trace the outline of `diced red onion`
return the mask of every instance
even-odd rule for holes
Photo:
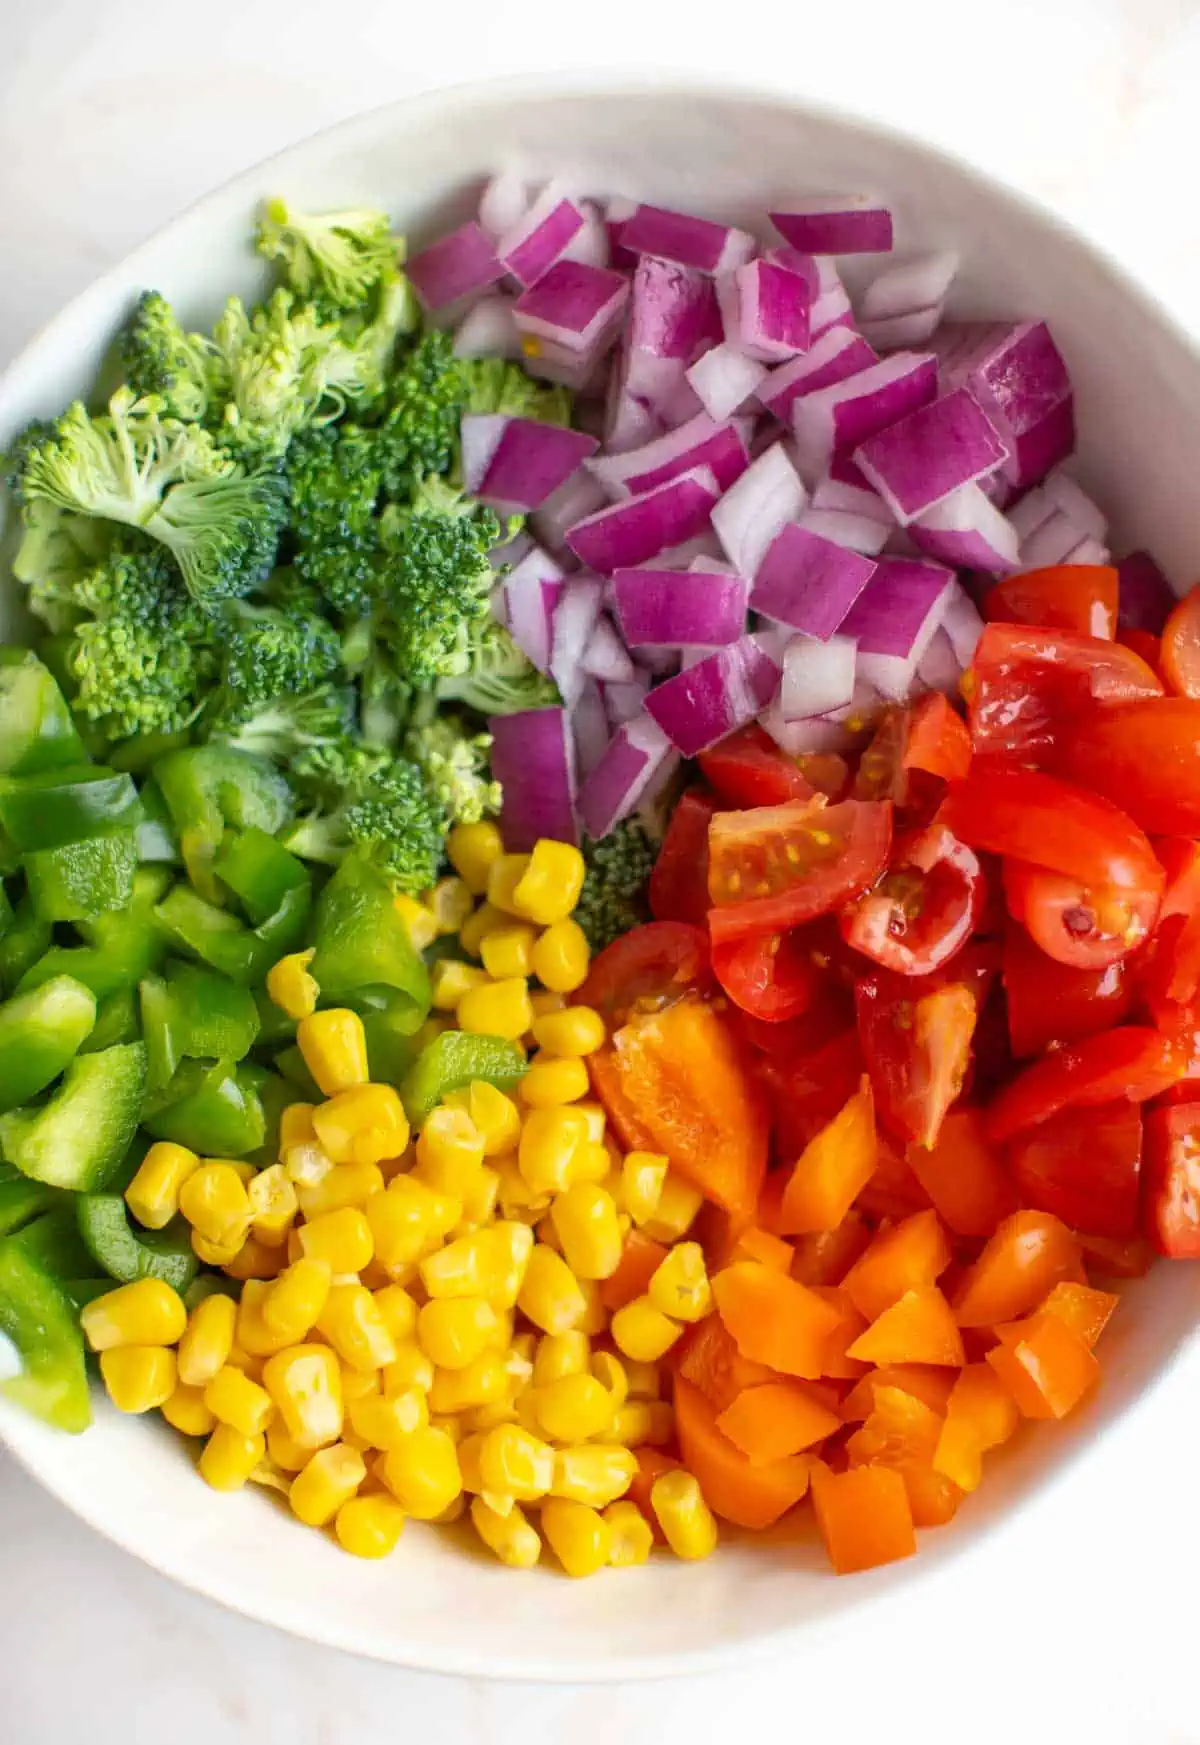
[[[1118,627],[1125,629],[1144,629],[1155,635],[1161,634],[1166,619],[1176,602],[1174,590],[1154,558],[1147,551],[1139,550],[1122,559],[1118,565],[1119,582]]]
[[[720,493],[711,470],[702,467],[641,495],[598,511],[574,525],[567,533],[567,544],[584,563],[604,574],[651,560],[670,547],[695,536],[707,526]]]
[[[784,654],[780,704],[785,720],[822,715],[849,705],[855,691],[856,644],[851,638],[835,635],[824,641],[799,634],[791,639]]]
[[[566,386],[574,393],[583,395],[599,393],[605,380],[604,360],[613,343],[614,335],[611,327],[598,331],[583,350],[579,350],[545,338],[524,337],[521,346],[521,362],[527,373],[539,378]]]
[[[869,368],[879,361],[873,349],[861,335],[843,326],[834,326],[826,330],[803,355],[769,372],[757,391],[759,402],[782,422],[790,424],[793,401],[803,396],[833,386]]]
[[[654,778],[674,754],[666,737],[653,720],[643,711],[633,719],[617,727],[602,758],[583,785],[578,798],[579,815],[586,835],[593,840],[600,840],[636,807]]]
[[[723,555],[721,545],[709,526],[695,536],[672,547],[667,548],[643,565],[633,567],[689,569],[699,561],[720,561]]]
[[[1107,565],[1111,555],[1108,547],[1101,541],[1088,535],[1069,551],[1062,561],[1064,565]]]
[[[461,421],[464,484],[468,493],[507,512],[526,512],[536,509],[560,487],[598,447],[596,439],[577,431],[532,419],[467,414]],[[480,456],[486,457],[480,471]]]
[[[521,355],[520,335],[515,322],[512,299],[499,294],[491,294],[483,297],[467,312],[456,331],[453,348],[456,355],[465,358],[498,357],[517,360]]]
[[[609,242],[612,266],[625,270],[633,269],[638,257],[625,246],[622,239],[625,225],[636,209],[636,202],[623,196],[611,196],[603,203],[602,216]]]
[[[854,451],[872,435],[934,399],[937,392],[937,362],[931,354],[900,352],[830,387],[804,395],[793,402],[791,409],[799,473],[811,485],[826,471],[835,453]]]
[[[1019,556],[1018,539],[1013,523],[991,502],[978,484],[970,483],[960,487],[943,501],[911,523],[908,532],[915,546],[930,555],[960,568],[971,568],[995,574],[1003,573],[1015,567]]]
[[[842,281],[835,262],[829,256],[813,257],[819,276],[819,290],[810,312],[810,332],[813,342],[831,329],[845,327],[853,330],[856,324],[849,295]]]
[[[554,616],[563,591],[564,577],[560,566],[545,552],[536,548],[517,564],[503,583],[505,606],[505,623],[516,645],[539,672],[550,674]]]
[[[488,182],[481,196],[478,213],[479,224],[494,242],[516,225],[532,204],[533,194],[531,187],[524,179],[510,172],[500,172]]]
[[[961,486],[996,471],[1009,453],[971,393],[961,388],[944,395],[877,432],[854,451],[854,462],[883,498],[902,527],[935,506]]]
[[[483,481],[504,435],[509,419],[506,414],[478,414],[463,417],[460,422],[461,463],[464,485],[468,493],[475,495]]]
[[[588,677],[570,713],[575,748],[578,779],[583,784],[601,760],[610,740],[610,729],[601,687],[595,679]]]
[[[1097,505],[1077,483],[1058,468],[1045,477],[1042,488],[1050,502],[1085,536],[1103,540],[1107,532],[1107,519]]]
[[[606,613],[601,613],[594,627],[582,657],[582,669],[588,676],[607,683],[628,683],[633,680],[635,671],[634,664],[612,621]]]
[[[601,689],[610,726],[614,729],[637,716],[641,711],[650,686],[650,679],[647,674],[635,669],[634,677],[629,683],[602,685]]]
[[[721,338],[720,320],[712,281],[700,273],[668,261],[642,255],[633,274],[627,318],[618,362],[610,387],[607,445],[611,450],[633,447],[659,433],[662,423],[677,423],[683,391],[692,396],[694,411],[700,406],[684,377],[687,367],[701,352]],[[649,415],[661,421],[656,429]]]
[[[712,523],[728,559],[738,573],[748,578],[753,578],[769,546],[782,529],[801,515],[808,501],[807,492],[781,443],[776,443],[762,453],[735,484],[721,498],[712,512]]]
[[[550,673],[566,705],[570,708],[577,699],[586,676],[583,667],[583,660],[601,613],[603,602],[603,583],[595,576],[579,575],[564,581],[554,613],[551,640]]]
[[[550,551],[560,554],[566,550],[565,536],[567,529],[577,521],[586,517],[608,500],[603,488],[585,466],[572,474],[533,513],[530,524],[538,538]]]
[[[860,300],[859,313],[863,320],[879,320],[925,310],[943,302],[958,268],[959,256],[952,251],[942,251],[921,256],[903,263],[890,265],[869,282]]]
[[[753,260],[717,280],[717,293],[722,312],[726,341],[745,355],[771,365],[807,351],[811,340],[810,312],[819,290],[819,274],[815,262],[810,257],[796,256],[797,268],[766,260]]]
[[[719,424],[703,410],[693,419],[639,448],[612,455],[600,455],[589,461],[588,470],[603,484],[611,500],[620,501],[653,489],[698,468],[710,468],[720,490],[725,492],[746,470],[749,464],[746,445],[741,431],[735,423]]]
[[[771,221],[789,246],[802,252],[824,255],[890,251],[893,240],[892,214],[872,196],[828,194],[806,198],[790,211],[769,213]]]
[[[1011,509],[1008,517],[1022,545],[1040,528],[1052,519],[1056,513],[1055,506],[1041,488],[1034,488],[1026,493]]]
[[[749,588],[744,578],[710,572],[644,568],[618,570],[613,577],[615,607],[621,632],[629,649],[693,646],[711,649],[736,641],[743,633]]]
[[[655,206],[640,204],[622,226],[621,245],[637,254],[655,256],[711,275],[737,267],[750,259],[756,247],[753,237],[743,231]]]
[[[891,699],[906,700],[919,662],[940,623],[955,582],[953,571],[930,561],[881,557],[869,584],[851,608],[842,625],[843,635],[855,637],[858,643],[858,677]]]
[[[961,674],[961,667],[943,623],[938,629],[917,665],[917,677],[923,685],[952,699],[958,699]]]
[[[488,725],[492,735],[491,770],[503,789],[501,823],[506,846],[515,853],[530,850],[539,838],[578,842],[578,825],[575,810],[576,779],[573,736],[567,709],[556,707],[490,718]]]
[[[1039,481],[1074,448],[1073,395],[1066,366],[1043,320],[1012,323],[974,323],[941,329],[937,345],[948,385],[965,385],[977,399],[1011,451],[1003,473],[1013,487],[1020,490]]]
[[[768,374],[765,365],[727,343],[723,343],[704,352],[687,371],[687,379],[709,416],[719,421],[727,418],[744,406]]]
[[[1021,532],[1020,564],[1030,568],[1061,563],[1085,540],[1096,542],[1091,549],[1105,549],[1102,544],[1108,523],[1099,508],[1075,482],[1056,469],[1048,474],[1039,490],[1029,492],[1013,512],[1013,523]],[[1089,556],[1074,561],[1096,561]]]
[[[863,337],[880,353],[889,353],[904,348],[924,346],[932,339],[942,321],[943,305],[939,303],[922,310],[911,311],[900,315],[875,319],[862,318],[860,325]]]
[[[518,564],[534,549],[535,543],[531,536],[522,529],[513,535],[510,539],[504,540],[489,548],[488,559],[490,566],[495,570],[510,569]]]
[[[794,757],[811,754],[843,753],[857,746],[883,706],[879,693],[866,684],[856,683],[854,697],[849,705],[825,715],[808,717],[789,722],[783,717],[780,697],[775,698],[759,716],[760,724],[787,755]]]
[[[604,429],[604,446],[606,454],[613,455],[641,447],[663,433],[664,421],[646,399],[625,390],[622,386],[620,369],[615,367],[610,377],[606,403]]]
[[[810,508],[801,519],[801,525],[813,533],[833,543],[867,556],[873,556],[882,551],[887,544],[894,525],[890,521],[886,524],[861,513],[836,510]]]
[[[438,310],[466,296],[486,290],[503,276],[504,268],[483,228],[476,221],[470,221],[408,259],[405,271],[425,309]]]
[[[565,252],[584,226],[585,218],[578,204],[565,196],[559,184],[549,183],[534,201],[503,233],[496,242],[496,251],[510,274],[524,287],[535,284]]]
[[[538,340],[551,342],[577,353],[593,351],[595,347],[615,339],[629,294],[629,281],[619,273],[582,262],[559,260],[532,286],[523,292],[513,307],[518,329]]]
[[[671,743],[684,757],[692,757],[753,720],[777,692],[782,670],[752,636],[743,636],[739,641],[708,655],[705,659],[650,691],[645,707]]]
[[[824,641],[836,631],[871,580],[876,566],[872,561],[813,532],[810,528],[793,523],[783,528],[769,546],[755,574],[750,596],[751,608],[775,622]]]
[[[940,630],[949,640],[954,656],[960,667],[965,668],[971,663],[979,640],[983,634],[984,622],[975,604],[959,583],[949,591],[943,611]]]
[[[607,227],[596,204],[589,200],[580,200],[576,202],[583,220],[582,226],[567,246],[561,258],[608,269],[612,264],[612,251]]]

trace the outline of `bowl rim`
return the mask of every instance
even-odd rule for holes
[[[252,198],[275,166],[320,141],[369,136],[393,113],[403,111],[417,120],[482,101],[660,95],[665,99],[707,97],[771,106],[869,136],[883,149],[890,143],[912,150],[986,189],[990,197],[1057,234],[1087,256],[1182,347],[1196,351],[1196,338],[1173,311],[1115,255],[1039,198],[916,133],[795,91],[785,79],[746,79],[675,67],[609,67],[582,72],[573,68],[514,74],[435,86],[378,104],[301,135],[197,196],[98,274],[35,329],[0,372],[0,401],[20,395],[38,374],[41,357],[112,285],[218,201],[242,190]],[[430,1650],[415,1644],[367,1641],[331,1616],[312,1624],[249,1608],[230,1583],[196,1577],[185,1560],[133,1542],[120,1523],[66,1495],[38,1469],[32,1451],[12,1442],[0,1412],[0,1448],[77,1519],[121,1550],[182,1587],[251,1621],[319,1646],[417,1672],[515,1682],[597,1684],[653,1680],[729,1670],[789,1651],[811,1652],[851,1622],[849,1609],[775,1626],[750,1638],[716,1646],[601,1661],[531,1656],[499,1662],[485,1652]],[[953,1576],[968,1551],[976,1551],[1034,1502],[1042,1503],[1125,1424],[1133,1410],[1172,1383],[1198,1338],[1195,1332],[1184,1336],[1116,1419],[1095,1428],[1012,1511],[974,1527],[969,1544],[934,1561],[917,1558],[905,1567],[903,1579],[863,1594],[853,1618],[903,1603],[917,1581],[925,1586]]]

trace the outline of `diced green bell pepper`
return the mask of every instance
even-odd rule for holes
[[[87,839],[96,834],[137,826],[142,813],[135,785],[129,775],[99,766],[69,766],[20,778],[0,777],[0,825],[21,853],[53,848]]]
[[[2,882],[0,882],[0,937],[7,933],[14,919],[14,911],[12,903]]]
[[[220,901],[213,866],[226,826],[239,831],[254,827],[274,836],[291,816],[292,800],[287,780],[268,760],[224,746],[213,744],[176,751],[157,762],[154,775],[178,832],[183,858],[193,884],[210,903]]]
[[[93,1260],[113,1279],[123,1284],[147,1277],[159,1279],[181,1293],[198,1271],[198,1260],[191,1246],[190,1229],[184,1220],[176,1219],[162,1231],[149,1232],[131,1227],[124,1198],[115,1194],[85,1194],[77,1196],[76,1207],[80,1235]]]
[[[140,1039],[136,994],[132,988],[123,988],[115,991],[99,1002],[94,1027],[81,1046],[80,1053],[91,1053],[120,1044],[134,1042]]]
[[[322,1101],[322,1095],[306,1064],[298,1046],[293,1045],[280,1050],[275,1056],[274,1063],[279,1073],[303,1100],[315,1103]]]
[[[131,900],[138,856],[135,830],[125,829],[26,854],[24,862],[29,892],[37,913],[50,922],[82,920],[109,910],[126,908]]]
[[[366,1038],[370,1078],[374,1081],[397,1085],[413,1065],[418,1052],[413,1043],[406,1009],[401,1007],[399,1029],[392,1009],[376,1011],[362,1007],[360,1013]]]
[[[77,1195],[63,1197],[63,1202],[25,1224],[9,1238],[40,1261],[58,1278],[84,1275],[92,1270],[91,1260],[78,1229],[76,1211]]]
[[[211,1272],[199,1272],[182,1294],[185,1307],[190,1314],[199,1303],[214,1295],[222,1295],[237,1300],[241,1290],[240,1283],[222,1274]]]
[[[213,870],[219,879],[234,895],[253,926],[259,926],[271,920],[278,912],[290,893],[301,888],[311,888],[312,879],[309,869],[274,837],[259,829],[251,828],[226,836],[214,860]]]
[[[115,1288],[110,1277],[92,1278],[68,1279],[61,1281],[62,1288],[74,1306],[77,1313],[97,1298],[107,1294]]]
[[[258,1010],[252,992],[225,977],[189,964],[169,963],[163,977],[147,977],[140,985],[143,1034],[149,1054],[149,1083],[153,1089],[168,1083],[183,1056],[237,1062],[247,1056],[257,1037],[259,1028]]]
[[[253,1087],[263,1112],[264,1136],[259,1149],[265,1155],[263,1166],[277,1162],[279,1131],[283,1112],[285,1108],[296,1101],[295,1088],[277,1073],[255,1062],[246,1062],[239,1070],[244,1083]]]
[[[64,1196],[62,1191],[29,1179],[16,1173],[16,1179],[6,1179],[0,1183],[0,1238],[18,1230],[43,1213],[62,1203]]]
[[[19,1107],[48,1087],[63,1072],[95,1025],[98,1004],[91,990],[68,976],[59,976],[48,981],[29,993],[18,995],[0,1005],[0,1114]]]
[[[425,1019],[431,1002],[428,973],[395,906],[391,886],[377,870],[355,855],[349,855],[338,867],[317,899],[314,937],[315,955],[309,967],[325,1002],[342,1002],[356,1009],[387,1013],[394,1034],[413,1033]]]
[[[144,1045],[130,1043],[74,1058],[68,1066],[61,1085],[43,1106],[16,1110],[0,1116],[0,1148],[7,1160],[32,1179],[77,1191],[103,1189],[124,1158],[139,1126],[146,1085],[147,1065]]]
[[[290,1017],[276,1005],[264,988],[257,988],[253,993],[259,1020],[258,1046],[270,1050],[279,1048],[295,1041],[298,1020]]]
[[[79,1432],[89,1427],[91,1416],[84,1346],[75,1303],[51,1270],[14,1235],[0,1240],[0,1329],[15,1345],[22,1363],[22,1374],[0,1384],[0,1392],[43,1420],[66,1431]]]
[[[138,858],[141,863],[177,865],[182,861],[177,836],[162,794],[152,778],[142,783],[140,794],[143,816],[136,830]]]
[[[142,1123],[153,1138],[174,1141],[204,1156],[239,1157],[260,1149],[265,1139],[266,1119],[259,1095],[247,1069],[235,1070],[231,1063],[184,1060],[168,1085],[149,1098]]]
[[[189,745],[189,734],[185,729],[174,733],[138,734],[116,745],[107,755],[112,768],[141,776],[163,758]]]
[[[82,947],[50,947],[49,928],[38,961],[29,963],[20,979],[19,991],[23,992],[56,974],[70,974],[93,990],[99,1000],[121,989],[133,987],[156,967],[166,953],[168,940],[155,915],[155,908],[171,880],[166,869],[148,866],[136,870],[129,907],[122,911],[111,911],[77,922],[77,928],[88,943]],[[0,962],[7,941],[0,939]]]
[[[0,938],[0,992],[6,993],[23,986],[27,974],[43,960],[50,948],[52,939],[52,925],[36,913],[29,895],[25,894],[16,905],[11,923]],[[51,969],[48,974],[58,973],[57,969]]]
[[[176,944],[239,984],[248,985],[262,981],[273,962],[299,944],[303,938],[311,900],[311,887],[307,884],[288,890],[275,914],[255,928],[246,928],[231,913],[212,904],[187,885],[178,884],[157,907],[156,916]]]
[[[465,1088],[473,1081],[482,1080],[508,1092],[518,1083],[526,1070],[526,1060],[516,1044],[498,1037],[446,1030],[426,1046],[401,1085],[401,1094],[410,1122],[419,1126],[448,1093]]]
[[[21,777],[52,768],[86,762],[86,755],[68,705],[50,670],[29,650],[5,646],[0,649],[0,774]]]

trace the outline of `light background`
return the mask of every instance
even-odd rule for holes
[[[282,0],[0,0],[0,365],[73,293],[187,202],[254,160],[355,111],[440,83],[540,69],[651,65],[736,73],[903,126],[1045,200],[1123,258],[1184,319],[1200,331],[1200,207],[1196,195],[1200,0],[918,0],[705,7],[707,25],[676,0],[556,1]],[[1200,1550],[1196,1471],[1200,1424],[1200,1359],[1193,1355],[1129,1428],[1098,1451],[1046,1505],[1031,1508],[963,1565],[805,1654],[709,1679],[608,1689],[505,1686],[403,1673],[311,1647],[242,1620],[167,1583],[84,1529],[0,1454],[0,1745],[114,1745],[134,1737],[199,1745],[366,1745],[403,1736],[426,1745],[703,1745],[734,1736],[976,1744],[1200,1745],[1193,1572]]]

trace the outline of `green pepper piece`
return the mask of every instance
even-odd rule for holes
[[[11,923],[0,939],[0,991],[8,992],[23,985],[27,974],[44,959],[51,945],[53,927],[37,913],[29,896],[25,894],[16,905]],[[51,968],[47,974],[60,973],[56,968]]]
[[[165,973],[167,987],[179,1013],[183,1037],[181,1053],[198,1058],[219,1058],[233,1062],[243,1059],[254,1045],[259,1029],[258,1011],[252,993],[225,977],[189,964],[168,963]]]
[[[220,900],[212,866],[227,825],[237,831],[256,827],[274,836],[291,816],[291,792],[285,778],[268,760],[221,745],[214,744],[177,751],[158,761],[154,774],[179,834],[183,858],[193,884],[210,903]]]
[[[8,1238],[40,1261],[57,1278],[80,1276],[92,1271],[92,1263],[78,1228],[75,1208],[78,1196],[70,1195],[64,1202],[25,1224]]]
[[[311,885],[311,873],[297,857],[293,855],[274,837],[259,829],[251,828],[226,836],[215,858],[213,869],[220,881],[232,891],[252,924],[258,926],[274,917],[290,891]]]
[[[6,891],[2,882],[0,882],[0,939],[7,933],[14,920],[14,911],[12,903]]]
[[[397,1029],[392,1012],[386,1009],[377,1011],[363,1010],[361,1016],[366,1038],[370,1077],[373,1081],[395,1085],[401,1081],[412,1066],[417,1055],[407,1024],[407,1011],[401,1013],[401,1028]]]
[[[296,1101],[295,1088],[277,1073],[255,1062],[247,1062],[239,1070],[243,1083],[253,1087],[263,1111],[264,1123],[264,1137],[260,1148],[265,1156],[260,1167],[277,1162],[279,1131],[284,1109]]]
[[[255,929],[248,929],[226,910],[220,909],[186,885],[179,884],[159,904],[155,914],[179,946],[239,984],[248,985],[261,981],[277,958],[295,947],[303,937],[312,893],[307,883],[286,892],[277,912]]]
[[[524,1056],[516,1044],[498,1037],[446,1030],[426,1046],[400,1087],[402,1099],[411,1122],[418,1126],[448,1093],[465,1088],[473,1081],[482,1080],[508,1092],[518,1083],[527,1068]]]
[[[142,1122],[153,1138],[170,1140],[209,1157],[241,1157],[262,1147],[267,1123],[258,1092],[246,1073],[235,1070],[228,1062],[183,1061],[170,1083],[149,1100]]]
[[[78,1313],[92,1301],[101,1296],[107,1294],[115,1288],[111,1277],[97,1278],[66,1279],[61,1281],[61,1286]]]
[[[0,1182],[0,1238],[18,1230],[43,1213],[62,1203],[64,1197],[61,1191],[17,1174],[16,1179]]]
[[[0,775],[25,776],[47,769],[86,762],[86,754],[65,698],[47,667],[29,650],[12,647],[0,648]]]
[[[229,1297],[236,1301],[240,1296],[240,1283],[222,1274],[211,1272],[199,1272],[182,1294],[184,1305],[189,1314],[201,1302],[214,1295],[221,1295]]]
[[[27,854],[24,862],[30,896],[38,913],[51,922],[83,920],[108,910],[123,909],[130,903],[138,858],[135,830],[126,829]]]
[[[279,1073],[290,1084],[303,1100],[315,1103],[321,1102],[323,1097],[310,1072],[298,1046],[293,1045],[279,1051],[275,1056],[274,1064]]]
[[[0,1239],[0,1330],[13,1342],[22,1361],[22,1374],[0,1383],[0,1391],[39,1418],[65,1431],[78,1432],[89,1427],[91,1415],[83,1338],[78,1323],[78,1312],[69,1294],[41,1260],[15,1237]]]
[[[198,1261],[191,1246],[190,1229],[183,1219],[176,1219],[162,1231],[150,1232],[132,1229],[123,1197],[113,1194],[82,1194],[76,1200],[79,1232],[93,1260],[120,1284],[148,1277],[162,1280],[181,1293],[198,1272]]]
[[[178,841],[168,809],[156,782],[151,778],[143,782],[140,792],[143,816],[137,827],[136,834],[139,862],[144,863],[179,865],[181,858]]]
[[[138,734],[119,743],[106,754],[112,768],[141,776],[163,758],[189,745],[189,735],[186,729],[171,733]]]
[[[0,1007],[0,1114],[19,1107],[46,1088],[63,1072],[95,1025],[98,1003],[89,988],[69,977],[61,976],[49,980],[31,992],[13,997]]]
[[[73,766],[58,770],[43,771],[23,778],[0,777],[0,825],[21,853],[63,846],[106,832],[135,826],[141,819],[140,802],[131,776],[98,766]]]
[[[264,988],[257,988],[253,993],[259,1021],[259,1031],[257,1040],[258,1048],[272,1050],[295,1041],[298,1021],[290,1017],[276,1005]]]
[[[354,854],[346,857],[323,888],[316,905],[315,954],[310,969],[326,1001],[342,1001],[353,1007],[387,1011],[395,1031],[415,1031],[428,1013],[430,1001],[429,975],[396,909],[390,885],[378,871]]]
[[[0,1146],[6,1158],[28,1177],[78,1191],[102,1189],[123,1161],[139,1125],[146,1082],[146,1052],[142,1043],[132,1043],[77,1057],[69,1063],[61,1085],[45,1104],[0,1115]]]
[[[80,1053],[91,1053],[119,1044],[135,1042],[140,1038],[136,998],[133,988],[123,988],[115,991],[99,1002],[94,1027],[80,1047]]]
[[[147,1092],[151,1094],[163,1089],[171,1080],[178,1068],[182,1055],[182,1039],[178,1008],[163,979],[157,976],[149,976],[140,981],[138,989],[142,1037],[147,1051]]]
[[[82,982],[101,1000],[120,990],[131,988],[158,965],[167,950],[167,937],[155,918],[154,910],[170,877],[163,869],[148,867],[136,871],[130,905],[125,911],[109,911],[76,923],[78,930],[89,942],[86,946],[48,948],[21,976],[18,989],[22,993],[57,974],[68,974]],[[6,942],[0,940],[0,957]]]

